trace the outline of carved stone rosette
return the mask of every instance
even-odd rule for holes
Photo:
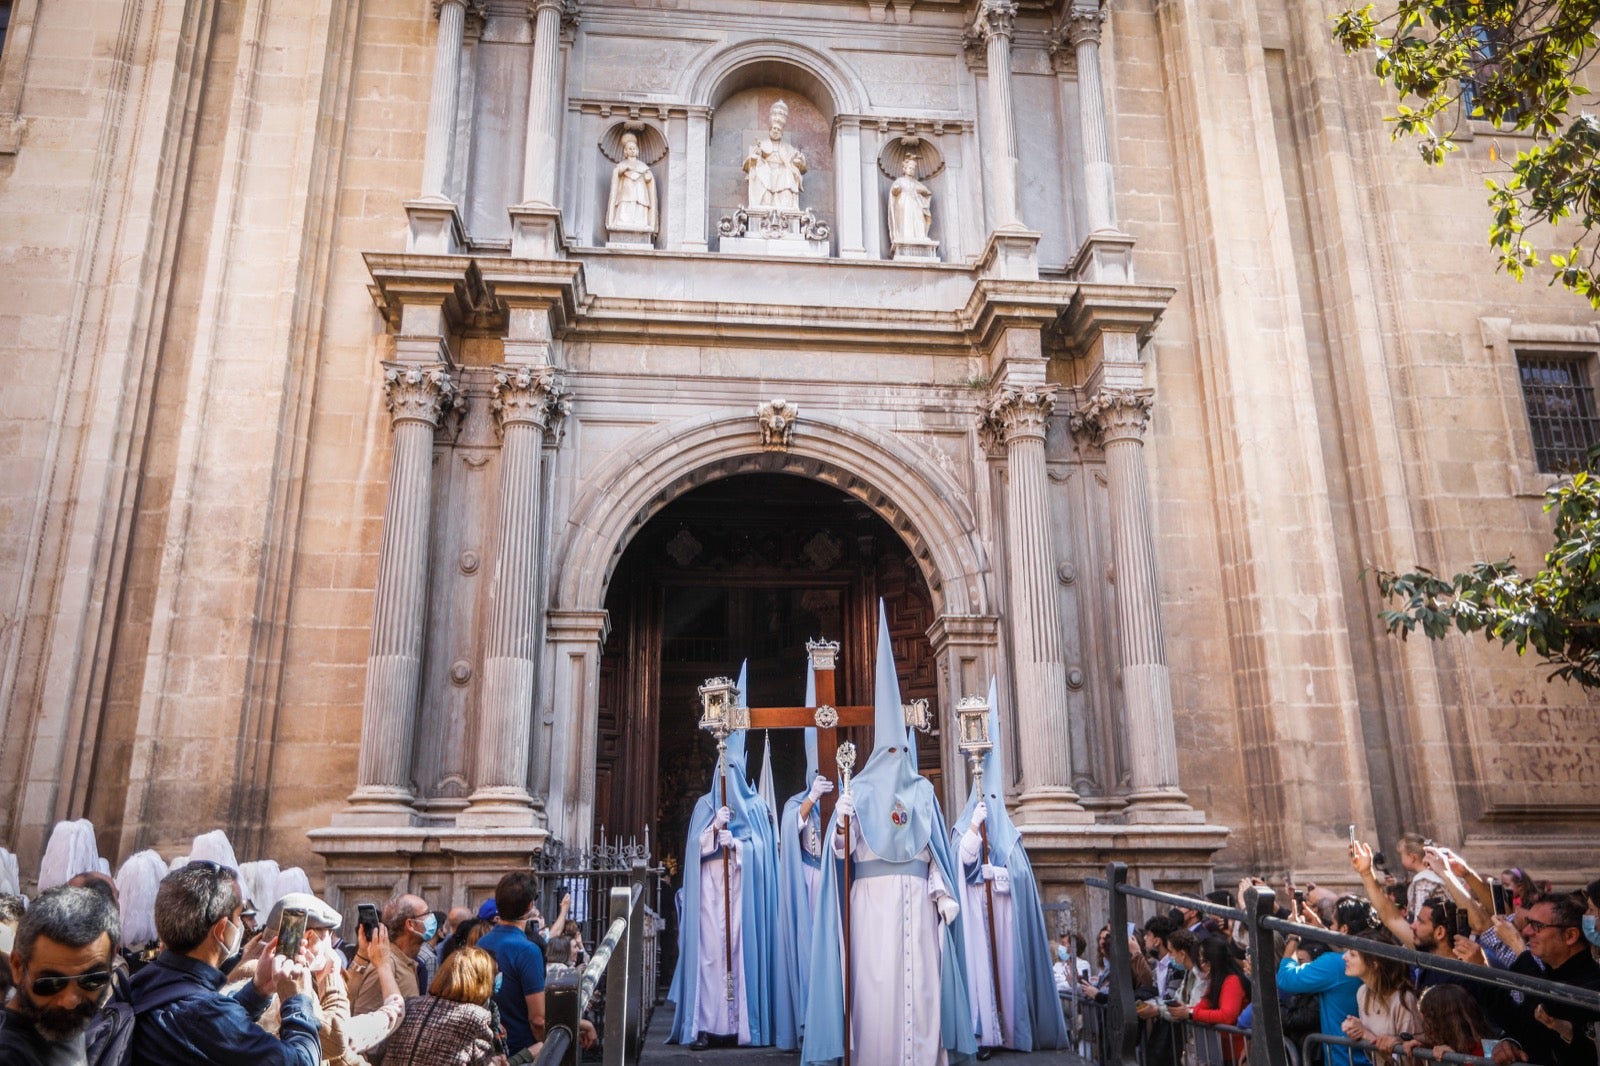
[[[447,366],[442,363],[424,364],[385,362],[383,386],[386,404],[395,425],[405,422],[424,422],[436,428],[446,411],[458,411],[466,404]]]
[[[763,448],[772,451],[787,451],[791,444],[794,428],[798,415],[798,406],[779,397],[758,405],[755,410],[760,426]]]
[[[494,382],[491,409],[500,428],[513,424],[529,424],[546,430],[565,413],[565,397],[557,383],[554,369],[548,366],[502,365],[494,368]]]
[[[1119,389],[1100,391],[1070,415],[1069,427],[1075,435],[1084,436],[1100,447],[1121,440],[1141,441],[1153,407],[1153,389]]]
[[[1014,440],[1025,437],[1044,439],[1048,420],[1054,408],[1056,396],[1056,385],[1032,385],[1019,388],[1010,386],[1002,387],[985,406],[983,416],[985,428],[997,440],[1008,445]]]

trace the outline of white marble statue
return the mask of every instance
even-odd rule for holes
[[[613,170],[607,219],[607,231],[613,235],[654,235],[658,229],[658,205],[655,178],[649,166],[639,159],[640,147],[637,136],[630,132],[622,135],[621,144],[624,157]]]
[[[931,243],[929,235],[932,222],[931,203],[932,193],[917,177],[918,157],[908,153],[901,163],[902,174],[892,185],[889,194],[888,212],[889,228],[892,242],[897,245],[925,245]]]
[[[797,211],[800,207],[799,199],[807,164],[804,154],[796,147],[782,140],[789,109],[780,99],[770,108],[768,134],[752,147],[744,163],[748,186],[748,208],[750,212],[777,210]]]

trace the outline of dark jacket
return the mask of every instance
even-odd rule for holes
[[[1554,1032],[1536,1019],[1534,1010],[1542,1003],[1534,993],[1519,995],[1493,986],[1478,986],[1478,996],[1490,1018],[1498,1024],[1528,1053],[1530,1061],[1555,1066],[1597,1066],[1597,1047],[1589,1038],[1587,1025],[1600,1019],[1600,1015],[1574,1006],[1545,1001],[1542,1005],[1550,1016],[1573,1022],[1574,1036],[1572,1043],[1564,1043]],[[1511,971],[1566,985],[1600,991],[1600,967],[1585,947],[1559,967],[1543,970],[1530,951],[1524,951],[1510,966]]]
[[[321,1057],[317,1023],[311,998],[300,994],[288,999],[281,1008],[280,1036],[274,1037],[255,1023],[271,1001],[248,982],[231,997],[219,993],[225,977],[216,968],[168,950],[132,978],[132,1003],[136,1017],[133,1062],[136,1066],[169,1066],[176,1063],[231,1066],[317,1066]]]

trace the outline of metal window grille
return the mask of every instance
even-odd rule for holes
[[[1569,473],[1586,467],[1588,449],[1600,442],[1600,420],[1597,416],[1593,389],[1590,383],[1586,358],[1541,353],[1518,356],[1521,385],[1538,467],[1541,472]]]

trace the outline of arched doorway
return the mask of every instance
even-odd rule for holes
[[[870,702],[877,600],[885,600],[904,700],[927,697],[939,721],[937,670],[927,632],[934,619],[933,599],[913,555],[899,535],[865,503],[831,486],[794,475],[756,472],[725,477],[688,492],[659,511],[632,538],[609,582],[605,603],[612,626],[601,656],[595,788],[595,832],[632,834],[649,825],[656,858],[681,858],[685,826],[695,800],[706,788],[715,762],[715,743],[698,729],[697,685],[710,676],[736,673],[742,660],[749,660],[748,700],[756,706],[797,705],[803,697],[806,638],[824,636],[842,642],[838,699],[851,703]],[[780,800],[801,787],[804,755],[800,734],[779,732],[772,735],[775,791]],[[939,788],[942,776],[937,734],[918,744],[923,771]],[[751,775],[759,773],[763,735],[752,736]]]

